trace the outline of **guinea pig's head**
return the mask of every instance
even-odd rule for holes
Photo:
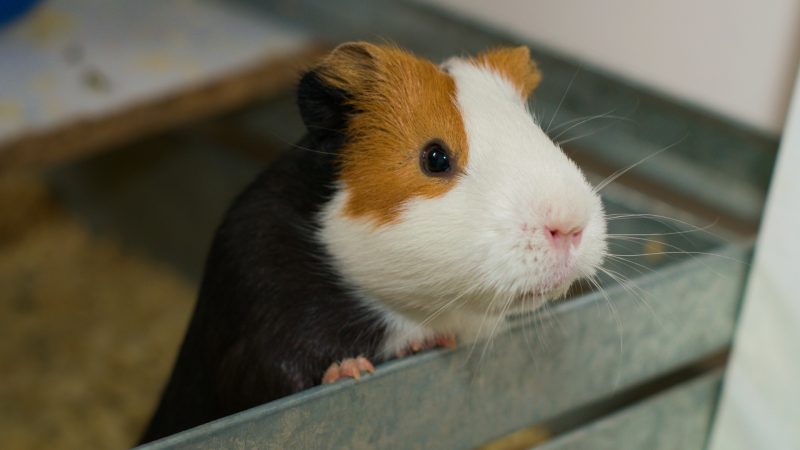
[[[600,198],[574,163],[546,135],[529,112],[526,101],[541,79],[526,47],[500,48],[467,58],[455,57],[438,66],[395,47],[350,42],[337,48],[301,80],[299,95],[300,110],[317,147],[336,154],[337,168],[335,195],[322,212],[319,235],[341,275],[363,295],[417,319],[450,311],[500,315],[507,312],[535,308],[548,299],[563,295],[576,279],[592,275],[601,263],[606,249],[605,222]]]

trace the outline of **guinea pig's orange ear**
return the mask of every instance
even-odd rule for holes
[[[541,80],[541,75],[535,63],[531,58],[528,46],[519,46],[517,47],[503,47],[490,50],[476,56],[475,60],[479,63],[499,73],[513,83],[524,98],[528,98],[533,91],[539,84]]]
[[[311,136],[323,140],[332,138],[338,142],[342,140],[349,116],[354,112],[353,99],[364,89],[376,72],[376,62],[380,47],[364,42],[353,42],[339,45],[315,67],[303,75],[298,87],[298,105],[305,124]]]
[[[327,82],[336,87],[353,93],[358,90],[374,76],[376,70],[377,62],[383,53],[379,46],[365,42],[348,42],[340,45],[331,52],[322,62],[317,69]]]

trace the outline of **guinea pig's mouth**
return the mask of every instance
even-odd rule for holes
[[[535,309],[537,308],[547,301],[547,298],[536,291],[528,291],[516,295],[512,301],[511,308],[518,309]]]
[[[575,280],[571,279],[554,286],[549,286],[536,288],[521,292],[515,295],[511,303],[511,307],[518,309],[536,309],[546,302],[557,298],[565,296],[571,286]]]

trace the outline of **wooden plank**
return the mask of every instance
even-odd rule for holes
[[[91,0],[54,0],[44,4],[25,19],[0,34],[0,169],[23,164],[52,162],[124,142],[131,139],[234,108],[293,86],[299,68],[308,65],[322,53],[306,33],[265,17],[254,18],[236,9],[205,1],[167,2],[148,0],[133,2],[99,2]]]
[[[750,274],[732,356],[726,375],[726,382],[709,450],[786,449],[800,449],[800,305],[797,292],[798,270],[797,255],[800,250],[800,240],[797,235],[800,225],[798,202],[800,195],[800,178],[796,175],[800,168],[800,72],[798,72],[775,172],[772,183],[752,269]]]
[[[608,287],[607,296],[597,292],[555,306],[538,323],[522,320],[510,331],[499,335],[488,345],[433,352],[384,364],[370,377],[315,388],[217,421],[148,445],[150,449],[181,448],[340,448],[357,449],[382,448],[470,448],[529,425],[545,421],[586,404],[727,347],[731,341],[746,265],[732,260],[748,260],[749,246],[731,246],[716,250],[717,256],[705,255],[678,263],[642,277],[636,283],[646,294],[646,307],[638,294],[619,287]]]
[[[713,415],[715,411],[722,374],[718,371],[687,382],[611,415],[535,447],[536,450],[643,450],[701,450],[705,448]]]

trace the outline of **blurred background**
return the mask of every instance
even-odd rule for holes
[[[507,0],[340,1],[74,0],[5,1],[0,4],[0,372],[0,432],[6,448],[128,448],[135,442],[156,403],[188,321],[210,238],[229,201],[254,175],[304,133],[292,96],[297,74],[338,42],[351,39],[392,40],[434,60],[505,43],[529,43],[546,79],[534,100],[534,110],[563,126],[569,154],[588,170],[602,177],[680,139],[682,145],[622,180],[632,191],[630,202],[681,208],[680,216],[702,224],[713,220],[727,236],[751,238],[757,230],[800,54],[800,4],[794,0],[647,1]]]

